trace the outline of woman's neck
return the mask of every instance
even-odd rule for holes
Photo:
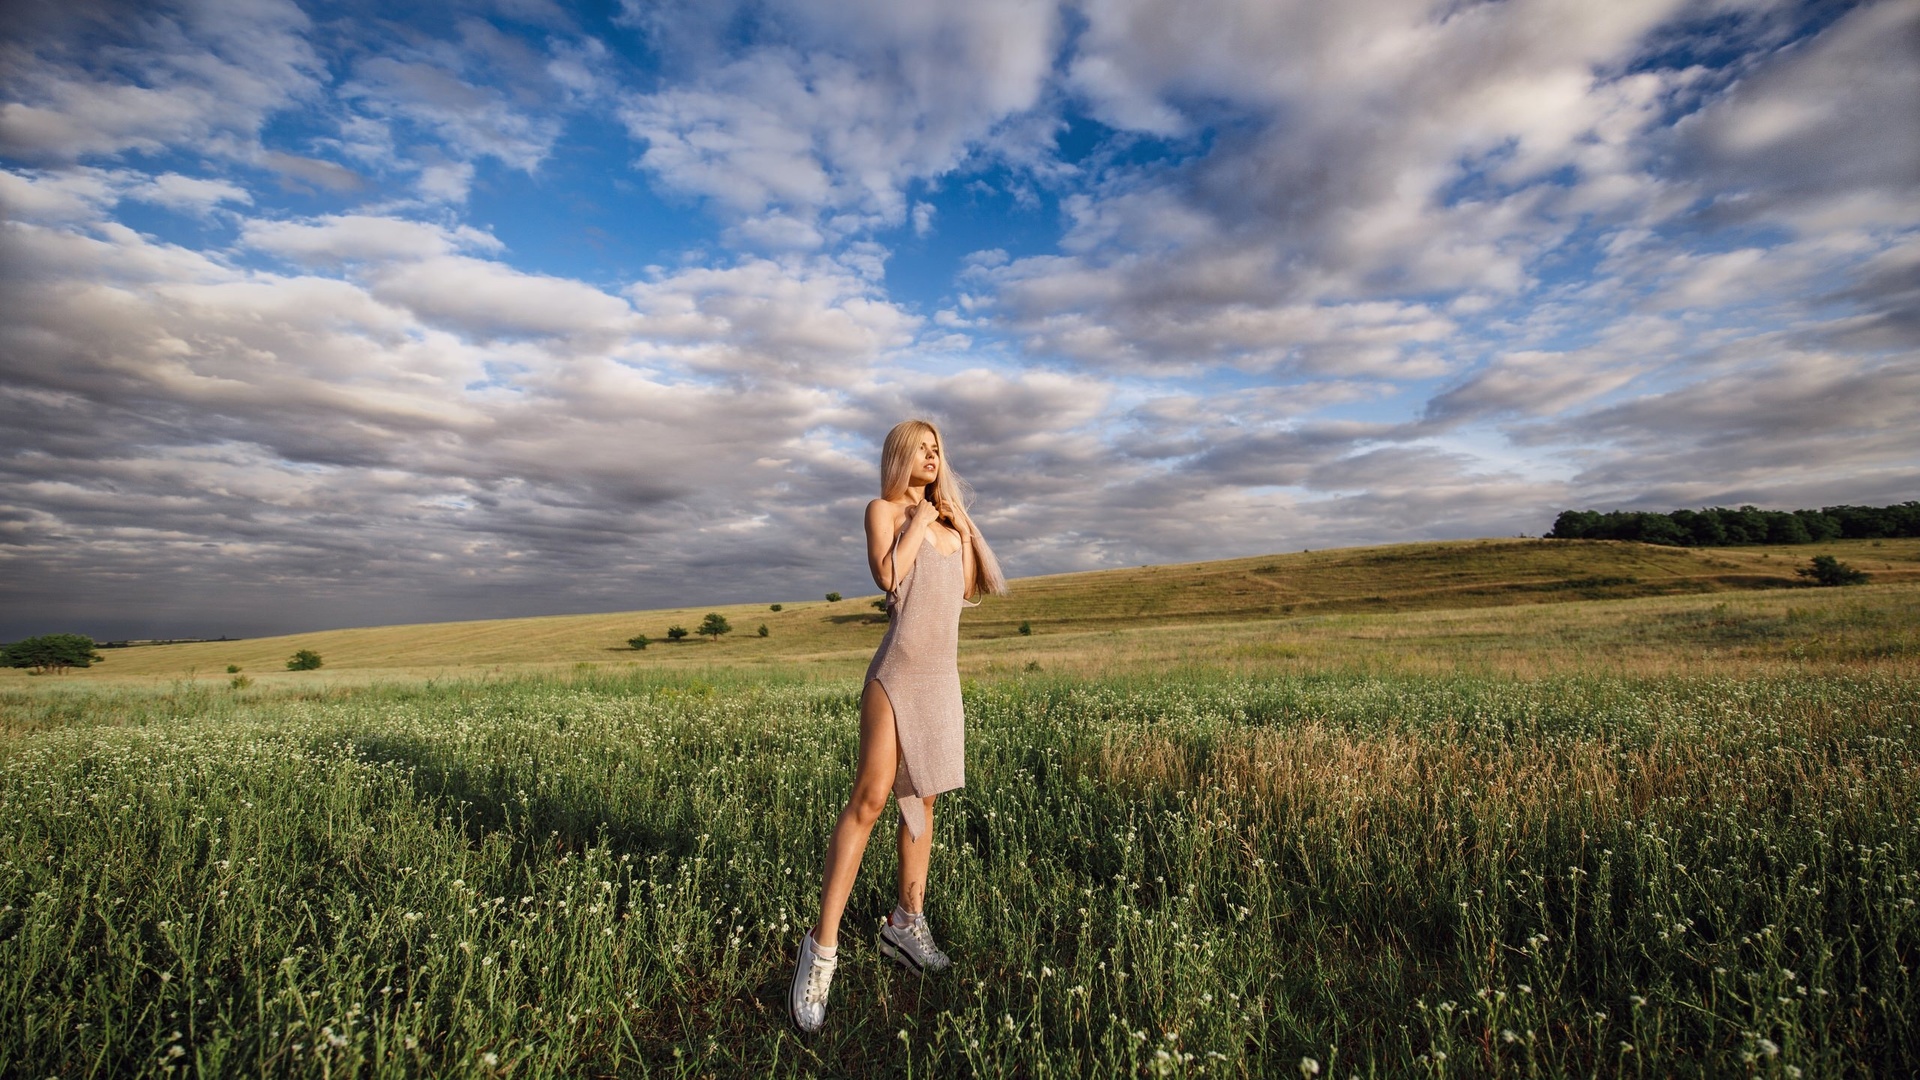
[[[926,485],[909,485],[906,493],[909,506],[924,501],[925,501]]]

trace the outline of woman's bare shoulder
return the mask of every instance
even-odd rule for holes
[[[883,498],[877,498],[869,502],[866,509],[866,521],[871,525],[882,526],[885,531],[896,530],[904,517],[904,509]]]

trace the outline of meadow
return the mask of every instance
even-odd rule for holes
[[[910,977],[876,956],[871,931],[891,905],[892,844],[875,841],[852,904],[827,1030],[810,1040],[794,1036],[783,1011],[792,948],[814,909],[824,833],[850,783],[859,669],[832,650],[779,663],[577,662],[532,672],[295,672],[236,688],[225,678],[46,677],[0,684],[0,1076],[631,1076],[1910,1076],[1920,1067],[1920,696],[1912,583],[1839,590],[1707,591],[1514,605],[1325,613],[968,640],[969,786],[940,800],[929,915],[957,964],[945,977]]]

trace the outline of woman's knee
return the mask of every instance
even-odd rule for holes
[[[885,789],[871,789],[857,786],[848,804],[848,811],[858,823],[864,826],[871,826],[884,813],[890,792]]]

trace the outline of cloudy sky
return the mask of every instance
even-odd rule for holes
[[[9,0],[0,24],[0,634],[209,635],[870,592],[857,536],[881,434],[907,414],[936,416],[1011,575],[1381,542],[1542,532],[1558,509],[1899,502],[1920,495],[1920,0],[1801,4],[1748,0],[1070,0],[874,0],[342,3],[283,0]]]

